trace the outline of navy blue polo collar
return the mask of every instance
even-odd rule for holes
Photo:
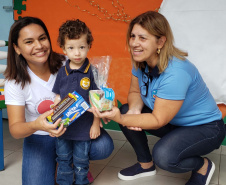
[[[67,75],[73,72],[74,71],[78,71],[83,73],[87,73],[89,69],[90,65],[88,58],[86,58],[84,63],[83,64],[79,69],[74,69],[76,70],[71,69],[69,65],[70,61],[69,58],[66,62],[65,67],[65,71]]]
[[[145,68],[146,69],[141,70],[144,72],[148,74],[150,75],[148,76],[155,77],[159,77],[160,76],[158,67],[157,66],[157,65],[153,68],[151,72],[149,72],[149,65],[148,67],[147,62]]]

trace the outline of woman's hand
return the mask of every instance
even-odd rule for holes
[[[59,124],[61,120],[61,118],[57,120],[53,125],[56,125],[53,127],[55,128],[49,131],[50,134],[48,134],[52,137],[58,137],[64,134],[66,130],[66,127],[65,129],[63,125],[65,124],[61,124],[59,128],[57,129],[56,129]]]
[[[102,119],[104,123],[104,124],[108,124],[111,120],[106,118],[102,118]],[[101,124],[103,128],[102,121],[101,123]]]
[[[105,123],[108,122],[110,121],[108,120],[112,120],[120,124],[121,124],[121,118],[122,120],[120,110],[116,107],[115,106],[111,109],[113,110],[108,111],[100,112],[99,111],[97,108],[93,107],[91,108],[91,112],[93,112],[93,114],[97,117],[102,118]],[[129,114],[140,114],[140,111],[136,110],[130,110],[126,113]],[[128,127],[128,129],[129,129],[137,131],[139,131],[143,130],[139,127]]]
[[[104,123],[104,124],[108,124],[111,120],[110,120],[106,118],[102,118],[102,119]],[[93,108],[90,108],[86,111],[93,113],[95,115],[93,112],[94,111],[92,110],[96,108],[93,106],[91,106],[95,108],[91,109]],[[102,129],[103,127],[103,125],[100,118],[99,125]]]
[[[51,137],[58,137],[62,135],[66,130],[67,129],[63,127],[63,124],[61,124],[61,125],[57,130],[57,127],[59,124],[61,120],[61,118],[60,118],[53,124],[49,123],[46,118],[48,116],[53,112],[53,110],[49,110],[51,111],[48,111],[39,116],[35,121],[35,127],[39,129],[37,130],[42,130],[48,132]]]
[[[118,108],[114,106],[112,109],[113,110],[108,111],[100,112],[99,111],[97,108],[93,107],[92,106],[91,110],[96,117],[102,118],[105,123],[108,122],[110,121],[108,120],[112,120],[116,122],[120,123],[121,118],[121,114]]]

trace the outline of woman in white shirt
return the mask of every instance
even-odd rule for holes
[[[64,56],[53,52],[48,31],[45,25],[40,19],[32,17],[24,17],[13,24],[10,31],[8,49],[7,67],[4,74],[6,79],[5,88],[5,101],[7,105],[7,110],[9,121],[9,126],[10,132],[15,139],[24,138],[22,172],[22,184],[25,185],[43,184],[54,185],[55,183],[56,156],[55,145],[55,137],[59,137],[65,132],[66,128],[63,128],[63,124],[59,129],[56,129],[60,120],[50,125],[46,120],[47,116],[52,113],[50,107],[53,103],[56,95],[52,92],[52,88],[55,81],[57,72],[65,58]],[[104,131],[103,136],[94,141],[91,145],[90,160],[97,160],[105,158],[109,156],[113,149],[113,142],[109,135]]]

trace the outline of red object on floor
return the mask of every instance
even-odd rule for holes
[[[87,175],[89,182],[90,183],[92,183],[94,181],[94,177],[93,179],[91,172],[89,171]]]

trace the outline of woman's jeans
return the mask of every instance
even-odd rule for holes
[[[56,138],[53,138],[47,135],[34,135],[34,134],[24,139],[23,153],[22,174],[22,185],[55,185],[56,158],[56,149],[55,144]],[[101,136],[94,140],[92,140],[90,149],[89,158],[91,160],[97,160],[104,159],[110,156],[114,148],[113,142],[111,138],[105,130],[101,128]]]
[[[222,142],[225,137],[225,129],[223,120],[218,120],[202,125],[186,127],[180,126],[175,126],[170,124],[170,123],[163,127],[156,130],[152,130],[134,131],[120,125],[120,127],[126,137],[134,149],[137,156],[137,160],[142,163],[153,161],[156,165],[165,170],[170,172],[177,173],[182,173],[194,170],[195,171],[199,170],[203,166],[204,162],[203,158],[201,156],[207,154],[220,147]],[[149,149],[147,137],[145,131],[153,135],[162,138],[154,145],[151,156]],[[128,110],[128,104],[124,104],[120,109],[122,114],[125,114]],[[142,111],[142,113],[150,113],[153,111],[145,106]]]

